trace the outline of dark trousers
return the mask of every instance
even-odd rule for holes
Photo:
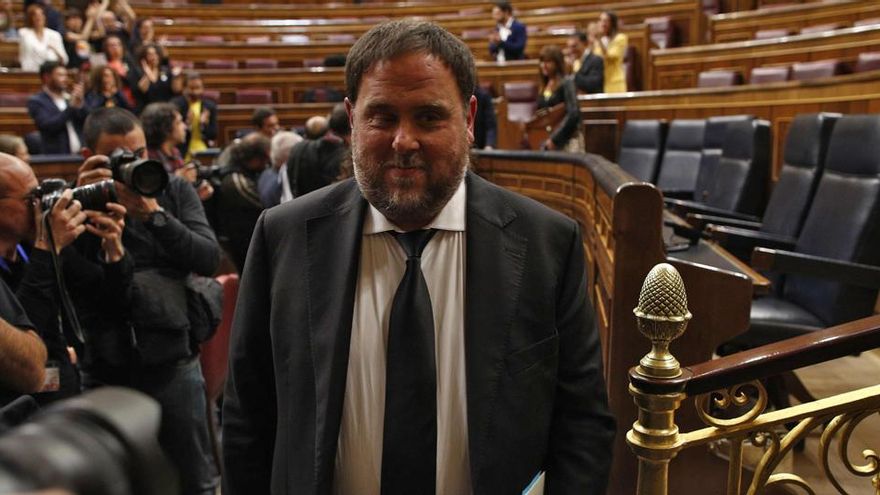
[[[181,494],[186,495],[213,495],[219,480],[211,448],[206,411],[205,385],[198,357],[196,356],[170,365],[93,368],[83,372],[83,387],[89,389],[105,385],[126,386],[143,392],[159,402],[162,409],[162,421],[158,440],[166,455],[179,472],[181,483]]]

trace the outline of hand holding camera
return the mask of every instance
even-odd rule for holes
[[[74,199],[72,190],[68,189],[61,193],[48,211],[48,221],[44,223],[43,216],[43,202],[35,202],[34,206],[35,230],[36,234],[35,247],[45,251],[50,251],[53,244],[57,254],[64,248],[69,245],[86,230],[84,223],[88,215],[82,211],[82,206],[80,202]],[[47,231],[46,226],[52,231]]]
[[[118,262],[124,255],[124,248],[122,242],[122,234],[125,224],[124,219],[126,212],[126,208],[120,204],[110,202],[106,204],[107,212],[103,212],[92,210],[86,210],[85,212],[90,222],[84,225],[87,231],[101,238],[101,244],[104,255],[105,262],[110,263]]]

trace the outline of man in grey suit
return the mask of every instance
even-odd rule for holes
[[[230,372],[224,404],[224,494],[518,494],[542,471],[548,493],[602,494],[606,485],[614,423],[607,410],[599,341],[588,301],[581,235],[576,222],[535,202],[492,185],[467,170],[476,109],[474,60],[466,44],[433,23],[394,20],[371,29],[351,49],[346,66],[347,108],[352,126],[352,152],[355,176],[266,211],[257,223],[245,266],[230,346]]]

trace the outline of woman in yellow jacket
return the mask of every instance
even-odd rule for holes
[[[625,92],[627,88],[623,65],[625,53],[628,45],[628,38],[625,34],[618,32],[618,17],[613,11],[605,11],[600,14],[599,21],[599,32],[600,36],[598,42],[594,44],[593,52],[603,58],[604,64],[604,92],[608,93]]]

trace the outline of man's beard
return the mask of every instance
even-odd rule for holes
[[[448,157],[452,162],[461,164],[455,173],[447,177],[435,175],[432,166],[424,161],[418,152],[404,156],[395,154],[392,160],[380,163],[374,162],[367,158],[355,143],[352,143],[352,157],[354,164],[354,175],[361,191],[367,201],[392,222],[399,226],[417,225],[422,226],[427,224],[436,217],[457,190],[469,165],[469,148],[466,146]],[[418,188],[416,179],[408,177],[389,178],[389,185],[385,181],[385,173],[390,168],[418,168],[424,171],[424,189]]]

